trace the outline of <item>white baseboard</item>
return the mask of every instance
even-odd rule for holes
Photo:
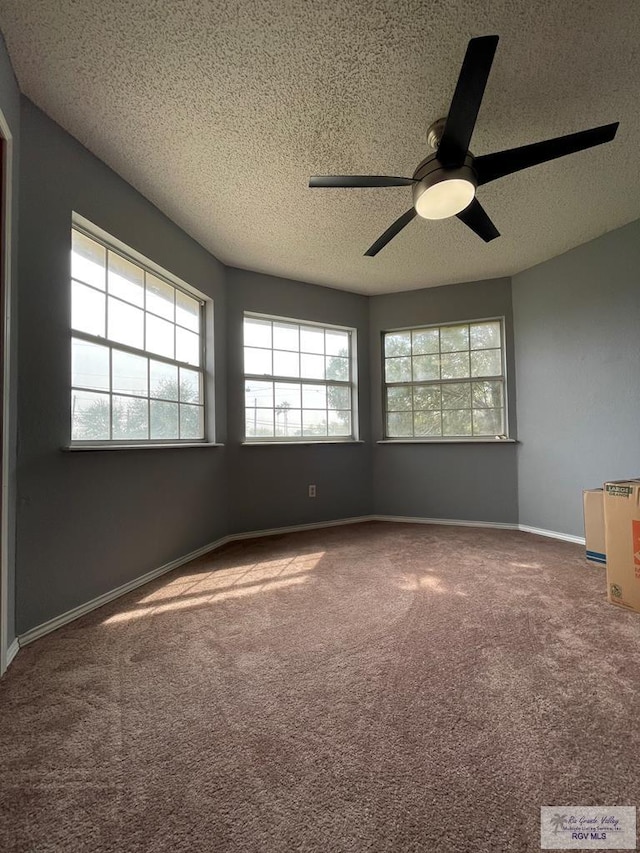
[[[371,520],[390,522],[435,525],[462,526],[492,528],[501,529],[518,530],[519,526],[515,523],[509,523],[448,519],[426,518],[398,516],[384,515],[371,516]]]
[[[188,554],[167,563],[91,600],[31,629],[18,637],[20,648],[76,619],[90,612],[178,567],[219,547],[229,541],[229,537],[224,537],[193,551]]]
[[[231,534],[227,537],[227,541],[235,541],[275,535],[281,535],[289,533],[315,529],[360,523],[369,521],[378,520],[378,516],[368,515],[321,522],[316,522],[289,526],[285,527],[273,528],[241,533]]]
[[[542,529],[520,524],[517,528],[521,531],[556,539],[569,542],[576,544],[585,545],[585,537],[582,537],[544,529]]]
[[[7,650],[6,659],[6,668],[8,668],[17,654],[20,647],[19,643],[18,638],[15,638],[9,646]]]
[[[372,520],[371,516],[358,517],[305,524],[228,535],[205,545],[181,557],[167,563],[91,600],[31,629],[18,637],[15,643],[22,647],[100,607],[169,572],[211,551],[215,550],[232,541],[284,534],[319,528],[358,523],[363,521]]]
[[[463,526],[516,530],[565,541],[585,546],[585,538],[560,532],[533,527],[516,523],[507,523],[450,519],[423,518],[385,515],[370,516],[372,520],[406,523]]]
[[[92,611],[209,552],[217,549],[230,542],[351,524],[374,521],[437,525],[463,526],[514,530],[518,530],[584,545],[584,538],[569,535],[511,523],[410,517],[383,515],[362,516],[230,534],[203,546],[181,557],[167,563],[151,571],[31,629],[18,637],[9,648],[7,658],[7,665],[12,661],[20,648],[44,636]]]

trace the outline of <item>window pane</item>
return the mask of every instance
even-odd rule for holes
[[[284,350],[298,352],[299,350],[299,330],[297,325],[273,322],[273,345],[274,349]]]
[[[402,411],[411,410],[412,406],[412,395],[411,386],[399,386],[395,387],[387,388],[387,411]]]
[[[151,439],[176,439],[179,437],[178,424],[178,404],[174,403],[151,400],[150,405],[150,435]]]
[[[139,309],[110,297],[108,301],[108,336],[110,340],[122,343],[139,349],[143,349],[143,326],[144,312]]]
[[[114,395],[112,399],[112,438],[119,440],[139,440],[148,438],[148,401],[144,399],[137,399],[129,397],[120,397]]]
[[[194,405],[180,405],[180,439],[202,439],[204,436],[204,412],[203,407]]]
[[[109,390],[109,348],[77,339],[72,339],[72,386],[77,387],[98,390]]]
[[[456,384],[442,385],[442,409],[471,409],[471,389],[469,383],[454,383]]]
[[[404,332],[386,333],[384,338],[386,395],[386,435],[391,438],[414,437],[465,437],[475,435],[501,435],[504,429],[504,397],[502,327],[499,319],[439,327],[419,328]]]
[[[326,390],[329,409],[342,410],[350,410],[351,406],[351,399],[350,388],[342,386],[337,386],[329,385]]]
[[[247,437],[272,437],[274,434],[274,410],[263,408],[252,408],[246,410],[245,417],[245,433]]]
[[[421,356],[416,356],[412,359],[413,369],[413,377],[414,381],[432,380],[440,378],[440,355],[423,355]]]
[[[244,333],[244,345],[250,347],[272,348],[272,326],[271,321],[262,320],[250,318],[245,318],[243,327]]]
[[[200,331],[200,303],[195,299],[185,294],[180,290],[176,290],[176,322],[190,330],[197,333]]]
[[[325,337],[327,355],[348,357],[349,353],[349,334],[345,332],[326,330]]]
[[[297,352],[289,352],[274,350],[273,355],[274,371],[274,375],[297,377],[300,375],[300,357]]]
[[[396,333],[389,333],[385,334],[385,357],[391,357],[409,355],[411,354],[411,332],[400,332]]]
[[[487,381],[485,382],[474,382],[472,391],[473,399],[473,408],[501,408],[503,404],[502,399],[502,383],[497,381],[493,382]]]
[[[412,332],[412,350],[414,355],[437,353],[439,352],[439,329],[429,329],[425,330],[417,330]]]
[[[450,411],[443,411],[442,415],[443,427],[443,436],[460,436],[471,435],[471,411],[458,411],[452,410]]]
[[[349,359],[336,356],[326,356],[326,378],[332,380],[336,380],[349,381]]]
[[[440,355],[441,363],[441,379],[465,378],[469,376],[469,352],[461,352],[459,353],[449,353]]]
[[[275,416],[275,435],[279,437],[301,436],[301,409],[292,409],[287,407],[281,408],[276,407]]]
[[[414,432],[415,436],[440,436],[442,433],[442,426],[441,413],[434,411],[422,411],[414,413]]]
[[[72,424],[72,440],[93,440],[100,441],[109,439],[110,406],[109,395],[85,391],[73,390],[71,396]]]
[[[389,358],[385,360],[385,373],[387,382],[404,382],[411,381],[411,357],[400,357],[398,358]]]
[[[301,327],[300,332],[300,348],[302,352],[311,353],[317,353],[324,354],[324,330],[312,327]]]
[[[502,367],[501,350],[496,349],[492,350],[483,350],[471,353],[471,376],[494,376],[501,375],[502,371]]]
[[[469,327],[465,325],[442,327],[440,330],[441,352],[463,351],[469,348]]]
[[[325,379],[325,360],[323,356],[302,354],[300,358],[301,362],[301,375],[303,378],[314,379]]]
[[[72,286],[72,328],[96,336],[105,337],[105,296],[92,288],[73,281]]]
[[[118,351],[114,349],[112,353],[112,390],[116,393],[132,394],[140,396],[148,396],[148,358]]]
[[[470,341],[471,349],[478,349],[499,348],[501,345],[501,325],[499,321],[494,321],[483,323],[478,323],[470,325]]]
[[[113,250],[71,228],[71,327],[89,337],[106,338],[105,345],[71,336],[72,439],[95,441],[143,441],[151,439],[173,441],[179,438],[180,428],[188,439],[204,437],[204,393],[203,370],[198,370],[202,357],[200,329],[203,308],[200,300],[178,291],[171,283],[126,257],[126,251]],[[146,351],[158,354],[153,359],[147,358]],[[171,361],[193,365],[192,370]]]
[[[174,358],[175,354],[174,345],[174,334],[175,326],[170,322],[159,318],[150,314],[146,314],[146,350],[150,352],[170,358]]]
[[[244,349],[244,370],[246,374],[267,375],[272,375],[272,354],[271,350],[246,347]]]
[[[174,300],[175,288],[150,273],[146,272],[146,309],[168,320],[173,322],[175,317]]]
[[[174,365],[164,363],[150,360],[150,396],[168,400],[178,400],[178,368]]]
[[[274,404],[273,382],[263,382],[251,380],[245,381],[245,404],[247,408],[257,407],[266,408],[273,408]]]
[[[414,387],[413,392],[413,404],[415,410],[439,410],[441,407],[441,390],[440,386],[429,386],[427,387]]]
[[[502,409],[482,409],[473,411],[473,430],[475,435],[499,435],[503,433],[502,414]]]
[[[71,277],[105,291],[105,271],[106,249],[100,244],[73,229],[72,236]]]
[[[344,411],[329,411],[328,416],[328,434],[332,436],[350,436],[352,432],[351,427],[351,412],[346,410]]]
[[[303,436],[327,436],[327,411],[305,410],[302,412],[303,432]]]
[[[176,359],[196,366],[200,364],[200,341],[199,336],[178,326],[176,329]]]
[[[274,387],[275,405],[276,410],[288,408],[301,408],[301,388],[300,384],[294,383],[282,383],[276,382]]]
[[[245,379],[245,436],[258,438],[325,437],[329,435],[351,435],[352,426],[350,409],[352,401],[350,381],[350,332],[301,324],[294,321],[244,318],[245,344],[255,344],[245,347],[245,375],[281,377],[282,381],[258,383],[249,379]],[[259,369],[267,357],[272,361],[267,368]],[[266,424],[267,405],[271,423]]]
[[[325,386],[313,385],[302,385],[302,404],[303,408],[309,408],[322,409],[327,407],[327,390]]]
[[[413,432],[413,417],[411,412],[393,412],[387,414],[387,435],[393,437],[412,436]]]
[[[108,290],[111,295],[116,296],[140,307],[144,306],[144,274],[142,269],[136,265],[114,253],[109,250],[108,255]]]
[[[201,403],[201,375],[199,372],[180,367],[179,372],[180,381],[179,385],[180,402],[195,403]]]

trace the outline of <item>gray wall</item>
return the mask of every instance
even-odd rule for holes
[[[375,444],[373,455],[374,513],[379,514],[431,518],[448,518],[479,521],[518,522],[516,445],[510,443],[465,443]],[[504,316],[505,324],[510,436],[516,437],[513,331],[510,280],[504,278],[372,297],[370,301],[370,359],[372,382],[372,409],[373,439],[378,442],[383,436],[382,375],[381,335],[383,331],[398,328]]]
[[[17,370],[17,299],[18,219],[20,131],[20,94],[3,38],[0,33],[0,108],[9,127],[12,137],[12,208],[11,212],[12,242],[10,249],[12,261],[12,275],[7,284],[10,291],[11,309],[10,340],[11,344],[10,361],[10,421],[8,425],[9,457],[6,461],[9,481],[8,520],[9,533],[8,550],[9,575],[8,582],[8,640],[10,644],[15,637],[15,576],[14,572],[15,556],[15,473]]]
[[[16,633],[20,633],[226,534],[371,514],[520,523],[575,534],[582,533],[580,490],[608,478],[640,474],[640,397],[638,393],[640,306],[640,223],[635,223],[514,278],[464,284],[370,298],[223,266],[127,184],[24,98],[19,118],[17,90],[5,55],[0,49],[0,104],[15,131],[21,125],[20,171],[18,460],[17,477]],[[74,210],[215,299],[216,414],[217,436],[227,447],[67,453],[59,449],[69,441],[69,263],[71,213]],[[381,332],[393,328],[479,319],[491,316],[505,316],[511,436],[516,437],[515,363],[517,354],[519,448],[514,444],[375,444],[382,436]],[[244,310],[356,328],[358,333],[360,444],[243,447],[242,319]],[[318,498],[307,498],[308,483],[317,484]]]
[[[582,488],[599,487],[604,480],[640,476],[640,222],[635,222],[524,272],[513,278],[513,293],[518,389],[518,416],[521,445],[518,452],[520,524],[583,536]]]
[[[368,321],[368,299],[359,295],[242,270],[229,268],[227,272],[228,406],[228,438],[230,522],[231,533],[364,515],[371,513],[371,474],[369,418]],[[244,426],[244,408],[242,346],[242,321],[244,310],[284,317],[353,327],[357,330],[359,378],[360,444],[342,444],[283,446],[242,446]],[[308,486],[311,482],[317,485],[317,498],[308,499]]]
[[[17,560],[17,628],[18,634],[213,540],[227,532],[226,468],[223,448],[166,449],[65,453],[59,449],[69,443],[70,307],[70,229],[73,210],[215,299],[218,439],[224,441],[225,413],[224,267],[155,208],[27,100],[22,100],[22,128],[19,269],[19,420]]]

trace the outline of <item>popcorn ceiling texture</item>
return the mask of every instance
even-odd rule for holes
[[[230,265],[365,293],[388,292],[513,274],[637,218],[640,214],[638,83],[640,79],[640,4],[635,0],[560,2],[553,0],[351,0],[319,2],[284,0],[135,0],[0,0],[0,22],[21,88],[26,95],[221,260]],[[474,153],[482,154],[621,120],[615,142],[506,178],[481,189],[478,195],[503,236],[487,246],[456,220],[413,223],[373,260],[362,253],[411,203],[411,188],[312,190],[307,185],[310,174],[370,173],[409,175],[427,153],[426,130],[448,107],[469,37],[494,33],[501,38],[471,146]]]

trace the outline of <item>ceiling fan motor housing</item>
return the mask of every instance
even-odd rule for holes
[[[455,168],[445,168],[434,153],[421,162],[414,173],[413,197],[414,205],[418,214],[428,219],[439,219],[454,215],[464,209],[473,200],[478,181],[473,165],[474,156],[467,152],[463,165]],[[426,204],[427,200],[439,195],[445,200],[445,184],[447,185],[446,198],[447,202],[443,206],[436,204]],[[455,198],[461,200],[456,204]],[[457,188],[459,192],[453,192]],[[450,200],[453,194],[454,199]]]

